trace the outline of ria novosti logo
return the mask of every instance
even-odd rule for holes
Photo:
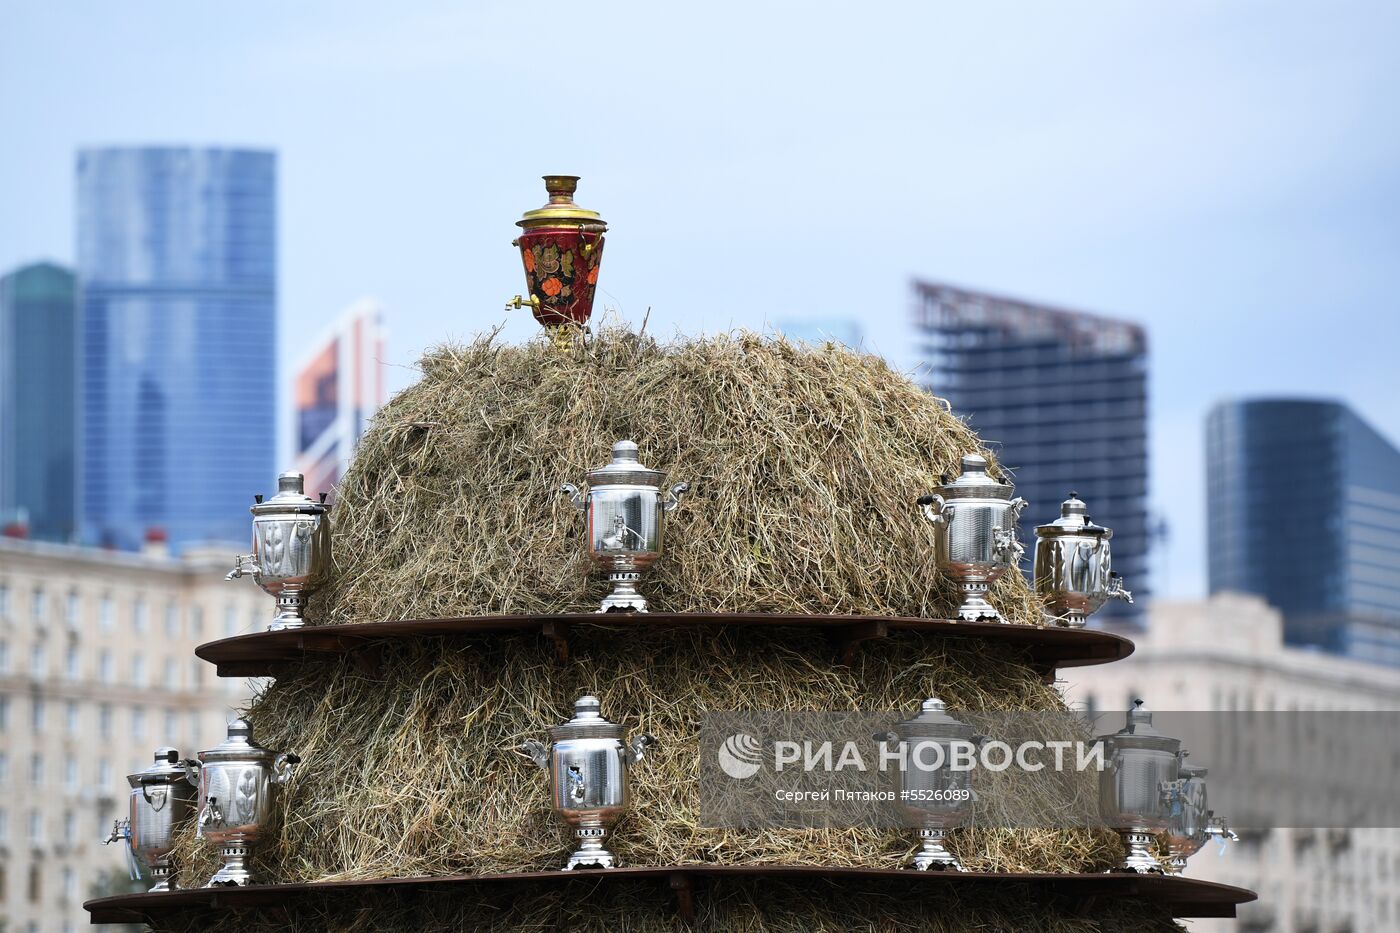
[[[753,777],[761,769],[762,751],[759,741],[748,733],[737,733],[729,736],[720,746],[717,752],[718,763],[725,774],[732,778],[741,780]]]

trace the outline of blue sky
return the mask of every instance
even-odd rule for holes
[[[1400,6],[1392,3],[1121,2],[840,4],[248,3],[219,10],[190,3],[91,4],[0,1],[0,269],[35,258],[73,259],[73,153],[79,145],[174,143],[268,146],[280,152],[282,364],[356,296],[376,295],[389,311],[393,387],[425,345],[507,321],[510,338],[533,331],[528,315],[499,310],[523,282],[509,244],[518,214],[542,201],[541,173],[581,174],[579,200],[611,223],[602,299],[635,322],[651,307],[650,329],[693,332],[802,316],[861,318],[871,348],[910,368],[917,362],[906,283],[916,275],[1133,319],[1148,325],[1153,345],[1153,501],[1174,531],[1158,562],[1158,588],[1185,597],[1204,591],[1203,414],[1218,397],[1272,393],[1341,396],[1392,439],[1400,439],[1396,296],[1400,291]]]

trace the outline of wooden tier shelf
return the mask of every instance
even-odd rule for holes
[[[861,643],[900,631],[919,631],[956,639],[975,639],[1023,648],[1037,671],[1049,681],[1057,668],[1103,664],[1127,657],[1135,648],[1130,640],[1104,631],[902,617],[757,613],[650,613],[530,615],[503,615],[309,626],[291,631],[253,633],[206,643],[196,649],[197,656],[216,665],[219,676],[239,677],[275,676],[277,665],[304,660],[309,656],[355,654],[367,671],[378,670],[375,644],[395,640],[431,637],[465,637],[505,633],[535,633],[551,641],[560,661],[569,657],[569,632],[576,625],[619,629],[645,627],[783,626],[820,629],[831,635],[843,663],[851,664]]]
[[[283,912],[304,903],[320,906],[333,897],[357,894],[373,896],[398,892],[437,896],[468,886],[492,886],[498,889],[534,883],[591,888],[601,885],[652,884],[660,897],[673,897],[677,913],[688,922],[695,920],[697,899],[704,897],[707,884],[715,879],[742,878],[777,881],[803,879],[823,880],[850,893],[893,884],[906,885],[908,892],[944,889],[954,893],[993,888],[1004,894],[1008,885],[1022,885],[1030,897],[1066,899],[1081,914],[1091,915],[1097,902],[1133,898],[1169,908],[1175,918],[1234,918],[1238,905],[1256,900],[1258,895],[1246,889],[1205,881],[1159,875],[917,872],[912,870],[816,867],[688,865],[684,866],[620,868],[603,871],[560,871],[465,875],[210,888],[106,897],[85,902],[92,923],[159,923],[164,917],[188,919],[197,914],[231,910]]]

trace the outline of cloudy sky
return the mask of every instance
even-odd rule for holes
[[[697,332],[806,316],[860,319],[870,348],[911,369],[919,360],[909,321],[908,279],[921,276],[1138,320],[1152,334],[1153,506],[1170,520],[1173,539],[1157,560],[1158,588],[1185,597],[1204,591],[1202,417],[1218,397],[1271,393],[1342,397],[1391,437],[1400,439],[1396,296],[1400,291],[1400,5],[1392,3],[844,3],[245,3],[218,12],[190,3],[92,4],[0,1],[0,126],[5,127],[0,186],[0,269],[35,258],[73,259],[73,158],[78,145],[162,143],[266,146],[280,153],[282,363],[355,297],[374,295],[389,309],[391,386],[410,380],[412,360],[430,343],[508,321],[512,339],[533,331],[528,315],[500,310],[523,278],[509,244],[518,214],[542,202],[541,173],[581,174],[579,200],[611,223],[603,300],[634,322],[651,308],[651,329]]]

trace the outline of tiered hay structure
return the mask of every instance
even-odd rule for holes
[[[877,359],[833,346],[810,349],[747,334],[666,344],[612,330],[561,350],[545,342],[503,347],[489,338],[429,353],[421,380],[381,410],[340,490],[334,512],[335,578],[312,606],[313,623],[508,613],[589,612],[606,590],[581,551],[581,520],[556,491],[605,461],[612,441],[632,438],[646,463],[692,485],[692,493],[668,522],[666,555],[642,584],[655,610],[851,613],[946,617],[954,590],[934,567],[932,529],[913,505],[979,441],[942,403]],[[261,744],[302,754],[301,773],[279,798],[280,817],[253,862],[267,880],[280,882],[551,869],[560,863],[569,839],[551,814],[545,777],[512,749],[562,719],[580,692],[596,692],[610,718],[656,735],[661,745],[632,775],[633,808],[615,836],[615,851],[628,866],[709,863],[899,867],[914,847],[909,833],[816,830],[722,831],[698,827],[698,722],[706,712],[730,710],[909,710],[933,694],[965,710],[1056,710],[1063,702],[1018,653],[1006,647],[906,633],[869,643],[851,668],[836,665],[824,636],[802,629],[579,629],[569,663],[560,664],[531,636],[434,639],[390,648],[377,678],[345,659],[309,661],[277,678],[248,713]],[[1014,886],[998,897],[937,894],[939,888],[890,886],[853,896],[825,883],[735,882],[700,903],[702,928],[730,930],[1008,930],[1072,933],[1179,929],[1161,911],[1133,903],[1080,917],[1067,905],[1033,903]],[[345,902],[273,921],[233,916],[201,931],[546,929],[670,930],[680,925],[656,892],[608,887],[585,897],[542,886],[538,892]],[[971,871],[1095,871],[1108,866],[1115,837],[1096,830],[978,830],[962,830],[952,844]],[[1034,622],[1037,610],[1023,582],[1014,574],[992,596],[1012,622]],[[191,877],[213,872],[213,852],[191,837],[179,853]]]

